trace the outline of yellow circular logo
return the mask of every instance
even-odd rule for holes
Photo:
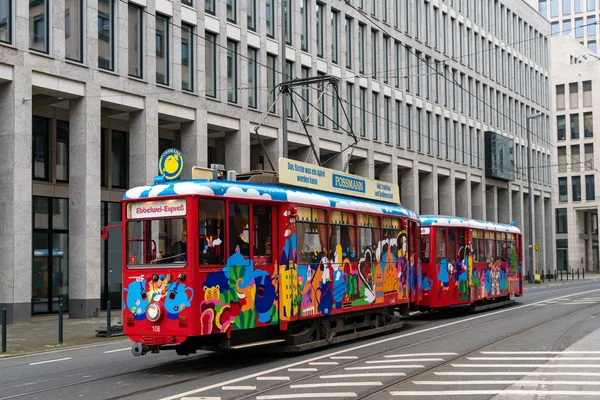
[[[178,149],[171,148],[164,151],[161,155],[159,159],[159,174],[163,176],[168,180],[174,180],[178,178],[181,174],[183,170],[183,155]]]

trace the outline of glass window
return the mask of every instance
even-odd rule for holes
[[[271,38],[275,38],[275,0],[266,0],[266,20],[267,36]]]
[[[293,29],[294,25],[293,23],[294,13],[293,0],[283,0],[285,7],[285,36],[286,44],[291,45],[293,44]]]
[[[12,0],[0,0],[0,42],[8,43],[12,43],[12,28],[13,24],[12,19],[13,15],[12,8]]]
[[[440,263],[443,260],[447,258],[446,254],[446,228],[442,227],[436,227],[436,263]]]
[[[229,255],[239,252],[241,254],[246,258],[250,258],[250,254],[249,207],[247,204],[229,204]]]
[[[298,207],[297,234],[297,248],[300,253],[299,259],[301,264],[316,264],[322,255],[327,254],[328,240],[328,234],[326,212],[325,210],[308,208],[302,207]]]
[[[36,117],[34,116],[32,120],[33,150],[33,179],[45,180],[49,180],[49,119],[40,117]]]
[[[256,0],[248,0],[247,5],[247,23],[248,29],[252,31],[256,31],[257,30],[256,17]]]
[[[277,95],[275,90],[274,90],[277,83],[276,70],[277,72],[276,61],[276,56],[267,53],[267,90],[270,96],[269,101],[269,107],[271,107],[271,112],[276,113],[277,111],[277,105],[275,101]]]
[[[49,10],[49,0],[35,0],[29,2],[29,45],[30,49],[46,53],[49,53],[49,33],[50,35],[49,24],[50,19]],[[101,3],[99,2],[99,8]]]
[[[563,116],[557,116],[557,136],[558,140],[566,140],[566,122],[564,114]]]
[[[572,200],[575,201],[581,201],[581,179],[579,176],[575,176],[573,177],[572,178]]]
[[[576,38],[582,38],[584,35],[583,23],[584,19],[582,18],[576,18],[575,21],[575,34]]]
[[[205,95],[211,97],[216,97],[217,89],[217,82],[216,78],[217,72],[217,62],[216,35],[206,32],[205,37],[205,71],[206,76],[205,87]]]
[[[585,169],[586,170],[594,170],[594,152],[593,143],[587,143],[584,145]]]
[[[316,31],[317,39],[317,57],[323,57],[324,45],[324,16],[325,8],[324,4],[317,3],[316,8]]]
[[[182,4],[188,5],[189,6],[193,6],[193,0],[181,0]],[[208,2],[211,0],[206,0],[204,1]]]
[[[431,237],[428,233],[427,235],[421,235],[421,262],[425,264],[429,263],[430,253],[430,245]]]
[[[571,13],[571,0],[562,0],[562,11],[563,9],[562,15],[567,15]]]
[[[255,265],[264,265],[273,266],[272,255],[273,238],[272,233],[272,209],[270,206],[254,205],[253,208],[252,218],[253,230],[253,260]]]
[[[560,25],[559,27],[560,22],[558,21],[556,21],[551,23],[551,30],[552,36],[556,36],[560,35]]]
[[[337,263],[347,257],[352,263],[354,260],[353,254],[356,255],[357,251],[355,219],[354,214],[345,212],[333,211],[332,210],[331,215],[330,247],[329,248],[330,259],[333,263]],[[341,250],[342,254],[337,254],[338,250]],[[341,249],[337,247],[341,245]]]
[[[367,92],[365,88],[360,88],[360,137],[366,137],[367,133],[366,128],[367,130]]]
[[[359,24],[359,41],[358,45],[359,67],[359,72],[361,73],[365,73],[365,34],[366,26],[362,24]]]
[[[181,34],[181,52],[182,74],[182,90],[193,91],[194,89],[194,46],[193,27],[182,23]]]
[[[559,16],[559,1],[561,0],[550,0],[550,7],[551,11],[550,15],[551,17],[555,17]]]
[[[574,0],[574,7],[575,13],[579,13],[583,12],[583,1],[585,0]]]
[[[380,123],[378,116],[379,107],[378,102],[378,94],[374,92],[373,94],[372,101],[372,105],[373,133],[373,140],[377,141],[379,140],[378,133],[379,121]]]
[[[547,17],[547,1],[545,0],[539,0],[538,7],[539,12],[545,17]]]
[[[563,29],[562,34],[569,36],[572,36],[573,32],[572,31],[571,24],[571,20],[564,20],[563,23]]]
[[[227,45],[227,85],[228,91],[227,93],[229,102],[236,103],[238,102],[237,95],[238,90],[237,77],[238,72],[237,61],[238,57],[237,52],[237,42],[232,41],[228,40]]]
[[[596,35],[596,26],[595,21],[596,23],[596,17],[594,16],[588,16],[586,26],[587,24],[587,36],[590,36],[595,37]]]
[[[233,23],[237,23],[237,0],[227,0],[226,5],[227,19],[228,21]]]
[[[69,178],[69,122],[63,121],[56,121],[56,180],[62,182],[68,182]]]
[[[112,187],[119,188],[126,188],[127,184],[128,147],[127,142],[127,134],[124,132],[112,130],[111,141],[112,153],[111,158],[112,160],[111,165]]]
[[[389,56],[389,44],[390,40],[389,36],[385,35],[384,34],[383,41],[383,67],[384,83],[389,83],[389,73],[390,69]],[[379,72],[375,72],[376,74]]]
[[[98,67],[103,69],[114,70],[114,0],[98,0]]]
[[[592,82],[590,81],[584,81],[583,84],[583,107],[591,107],[592,105]]]
[[[580,135],[579,134],[579,114],[570,114],[570,133],[571,139],[578,139]]]
[[[294,63],[286,60],[285,66],[286,70],[286,77],[285,79],[290,81],[294,79]],[[288,118],[293,118],[294,114],[294,110],[292,100],[292,96],[287,96],[286,107],[286,114]],[[334,112],[336,111],[335,106],[336,108],[337,102],[333,98],[334,108]],[[333,116],[336,123],[339,118],[339,112],[336,120],[336,115]],[[337,128],[337,125],[334,126]]]
[[[557,109],[561,110],[565,108],[565,88],[564,84],[560,84],[562,85],[556,85],[556,105]]]
[[[138,221],[131,221],[127,223],[127,262],[128,268],[141,265],[156,264],[170,264],[183,267],[186,265],[188,255],[187,250],[187,229],[186,220],[182,218],[170,218],[168,219],[161,219]]]
[[[567,216],[567,209],[565,208],[559,208],[561,209],[556,209],[556,233],[559,234],[568,233]]]
[[[213,15],[216,13],[216,1],[214,0],[205,0],[205,12],[206,12]]]
[[[569,98],[570,103],[569,105],[570,109],[574,109],[578,108],[578,83],[576,82],[574,83],[570,83],[569,86],[569,94],[570,100]]]
[[[198,207],[199,217],[199,261],[201,265],[221,265],[225,264],[225,247],[224,240],[225,228],[224,223],[225,209],[224,202],[219,200],[205,199],[199,199]]]
[[[252,108],[257,108],[257,97],[258,93],[257,86],[257,50],[252,48],[248,48],[248,106]]]
[[[568,197],[567,178],[565,177],[560,177],[558,178],[559,182],[559,201],[562,202],[566,202],[568,201]]]
[[[586,200],[595,200],[595,179],[594,175],[587,175],[586,177],[585,175],[586,193]]]
[[[587,11],[594,11],[596,7],[595,8],[595,4],[597,0],[587,0]]]
[[[558,166],[558,172],[566,172],[567,168],[567,157],[566,146],[561,146],[557,148]]]
[[[348,69],[352,69],[352,56],[353,54],[352,49],[353,43],[352,30],[352,26],[353,20],[349,18],[345,18],[345,32],[346,44],[345,48],[346,54],[345,53],[346,61],[346,66]]]
[[[83,8],[83,0],[65,0],[65,58],[79,62],[83,62],[83,20],[82,16]]]
[[[587,47],[593,52],[596,53],[597,51],[597,45],[595,40],[589,40],[588,43]]]
[[[571,145],[571,171],[576,172],[580,171],[580,148],[579,144],[575,145]]]
[[[156,18],[156,82],[160,84],[169,85],[169,36],[168,19],[165,17],[157,15]]]
[[[587,112],[585,113],[584,114],[584,137],[587,138],[593,137],[593,113],[591,112]]]
[[[128,72],[130,76],[142,78],[143,52],[143,41],[142,8],[130,3],[128,7]]]
[[[301,48],[304,52],[309,50],[310,36],[309,37],[310,27],[309,6],[310,0],[302,0],[300,4],[301,26]]]
[[[339,54],[338,38],[339,22],[339,12],[332,10],[331,15],[331,34],[332,32],[331,38],[332,60],[333,64],[338,64]]]

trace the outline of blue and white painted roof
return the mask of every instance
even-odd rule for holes
[[[356,198],[336,194],[289,187],[280,185],[260,184],[244,182],[201,180],[187,180],[162,184],[137,187],[128,190],[123,196],[123,200],[157,199],[161,197],[183,195],[196,195],[221,196],[231,198],[250,198],[289,202],[309,206],[325,206],[349,211],[378,213],[401,217],[406,217],[418,220],[418,215],[413,211],[399,205]]]
[[[428,215],[421,215],[420,218],[422,227],[431,226],[440,226],[461,227],[475,229],[485,229],[500,232],[521,234],[521,231],[515,226],[485,221],[450,216]]]

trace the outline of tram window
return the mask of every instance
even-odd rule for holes
[[[301,264],[314,264],[318,263],[327,247],[327,224],[310,223],[302,222],[297,222],[296,228],[297,248],[300,256],[299,259]]]
[[[180,218],[178,219],[163,219],[139,221],[132,221],[127,223],[127,260],[128,266],[132,265],[153,264],[158,263],[185,264],[188,257],[187,248],[187,228],[185,219]]]
[[[481,231],[477,230],[473,230],[472,233],[472,252],[473,262],[478,262],[481,258],[480,259],[480,254],[479,239],[481,235]]]
[[[205,199],[199,199],[198,207],[199,219],[199,261],[201,265],[224,265],[225,252],[224,239],[224,219],[225,209],[224,202],[219,200]]]
[[[234,203],[229,205],[229,254],[231,255],[238,252],[246,258],[250,258],[249,215],[249,205],[245,204],[236,204]]]
[[[508,250],[508,255],[509,259],[517,258],[516,249],[515,234],[508,234],[507,246]]]
[[[429,263],[430,253],[430,242],[431,238],[429,234],[427,235],[422,235],[421,238],[421,261],[424,263]]]
[[[253,226],[253,249],[254,265],[272,265],[272,248],[273,244],[272,231],[272,210],[270,206],[263,206],[255,205],[253,208],[252,222]]]
[[[494,240],[492,239],[486,239],[486,256],[488,263],[496,259],[495,250]]]
[[[351,260],[349,261],[354,261],[351,255],[356,253],[356,227],[348,225],[331,225],[330,246],[329,245],[331,263],[341,263],[345,257]],[[339,250],[341,250],[341,254],[337,254]]]
[[[466,245],[465,234],[465,229],[456,229],[457,237],[457,250],[460,250],[460,248],[465,246]]]
[[[436,263],[440,263],[442,260],[446,258],[446,228],[442,227],[436,227]]]
[[[453,260],[452,263],[457,257],[457,250],[456,246],[457,242],[457,229],[448,229],[448,252],[447,252],[449,260]]]
[[[505,239],[505,234],[503,233],[499,233],[497,232],[495,236],[496,236],[496,257],[497,257],[502,261],[507,261],[507,249]]]
[[[400,236],[400,232],[403,227],[402,220],[388,217],[384,217],[382,220],[382,226],[383,240],[378,243],[383,246],[388,239],[392,240],[397,239],[397,250],[393,253],[397,254],[398,251],[403,250],[403,254],[405,257],[408,250],[408,244],[406,241],[406,234],[402,239]],[[383,248],[379,250],[383,253]]]

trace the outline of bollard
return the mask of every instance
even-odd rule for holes
[[[555,269],[554,274],[555,281],[557,281],[557,269],[556,271]]]
[[[2,317],[1,315],[2,321],[2,332],[1,343],[2,351],[4,354],[7,350],[6,351],[7,345],[7,312],[6,308],[3,308],[2,311]]]
[[[560,270],[561,272],[560,276],[561,274],[561,282],[563,279],[563,271],[562,269]]]
[[[107,301],[107,337],[111,337],[111,300]]]
[[[62,301],[59,305],[59,325],[58,340],[58,344],[63,344],[63,308]]]
[[[582,279],[585,280],[585,269],[583,269],[582,274]]]
[[[579,280],[580,279],[579,268],[577,268],[577,279]]]
[[[566,279],[568,282],[569,278],[569,270],[567,270],[566,275]]]
[[[571,273],[571,279],[574,280],[574,271],[572,268]]]

